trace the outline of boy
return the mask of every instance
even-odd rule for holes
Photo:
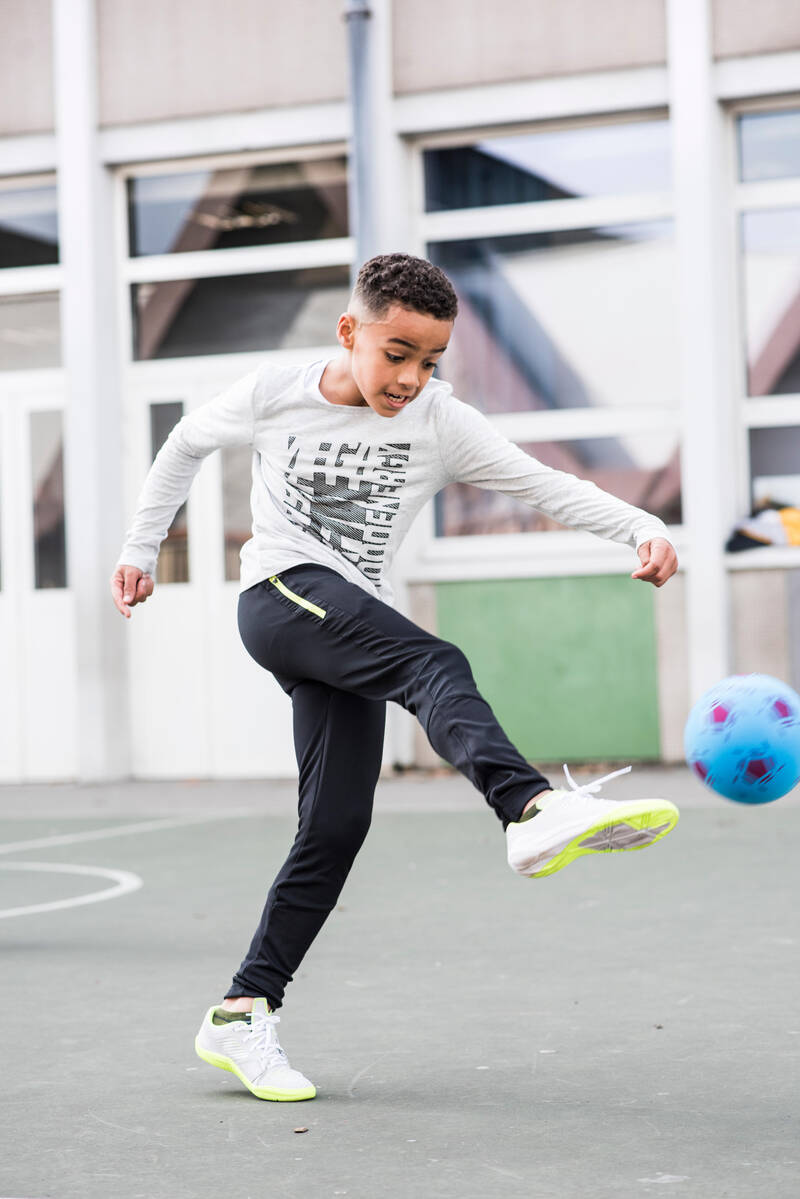
[[[450,386],[431,376],[447,346],[457,311],[456,295],[446,275],[425,260],[395,253],[372,259],[361,268],[348,311],[338,319],[339,356],[302,367],[265,365],[177,423],[151,468],[111,583],[114,602],[124,616],[151,595],[157,551],[205,456],[221,446],[253,446],[253,536],[242,548],[238,627],[248,653],[274,675],[292,699],[299,781],[299,828],[292,848],[269,893],[259,927],[222,1003],[209,1009],[195,1042],[200,1058],[234,1073],[259,1098],[290,1101],[315,1097],[315,1086],[289,1065],[275,1034],[285,988],[334,905],[367,831],[382,755],[385,701],[395,700],[419,718],[435,750],[480,788],[506,830],[508,862],[520,874],[542,878],[584,853],[642,848],[665,836],[678,820],[677,808],[664,800],[610,801],[596,795],[599,783],[557,790],[515,751],[477,690],[468,664],[460,650],[424,632],[393,609],[386,575],[396,548],[422,505],[451,480],[512,493],[561,522],[636,547],[642,565],[631,576],[661,586],[678,568],[663,522],[573,477],[543,466],[498,434],[480,413],[452,397]]]

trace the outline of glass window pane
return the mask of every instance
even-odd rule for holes
[[[800,393],[800,208],[747,213],[742,218],[742,239],[744,258],[745,314],[747,354],[748,394],[752,396]]]
[[[337,319],[346,309],[350,294],[349,267],[345,266],[141,284],[132,286],[134,326],[134,352],[136,360],[316,346],[334,343]]]
[[[460,311],[440,373],[452,383],[458,396],[486,412],[593,407],[676,406],[677,396],[674,261],[671,223],[666,222],[433,244],[428,255],[449,274],[459,295]]]
[[[0,185],[0,268],[22,267],[57,263],[59,259],[56,189],[53,185],[23,187],[16,182],[8,187]]]
[[[740,162],[740,178],[744,181],[765,180],[800,176],[800,109],[779,112],[750,114],[739,117],[738,122]]]
[[[670,186],[669,122],[660,120],[489,138],[470,145],[426,150],[424,156],[426,212],[602,195],[668,190]]]
[[[156,580],[160,583],[184,583],[189,581],[187,506],[185,502],[177,512],[166,537],[161,546],[156,571]],[[174,426],[182,418],[184,406],[182,401],[152,403],[150,407],[151,453],[154,459]]]
[[[58,293],[41,293],[20,295],[0,296],[0,370],[19,370],[57,367],[61,365],[60,313]]]
[[[243,544],[250,538],[252,518],[250,504],[251,476],[253,451],[247,446],[222,449],[223,505],[225,579],[238,581],[240,577],[240,565],[239,552]]]
[[[135,178],[128,182],[130,253],[135,256],[278,244],[348,236],[346,160],[343,156],[314,160],[219,170],[208,170]]]
[[[800,426],[757,428],[750,431],[750,465],[753,508],[768,503],[800,507]]]
[[[33,495],[34,554],[34,572],[36,589],[67,587],[62,415],[61,411],[37,411],[30,414],[31,472]]]
[[[604,490],[659,516],[668,523],[675,524],[682,521],[679,446],[676,434],[638,435],[523,444],[521,448],[544,464],[594,482]],[[563,526],[518,500],[497,492],[480,489],[464,484],[451,484],[438,495],[436,501],[436,531],[438,536],[454,536],[563,530]]]

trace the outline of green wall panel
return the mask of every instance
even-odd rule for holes
[[[656,644],[653,595],[649,586],[620,575],[523,580],[444,583],[435,585],[438,635],[458,645],[467,654],[479,687],[513,742],[527,758],[546,762],[659,758]]]

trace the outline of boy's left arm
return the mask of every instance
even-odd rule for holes
[[[664,538],[656,537],[640,545],[637,551],[642,564],[639,569],[632,573],[631,578],[650,582],[657,587],[661,587],[678,569],[678,561],[676,551],[670,542]]]
[[[603,538],[635,547],[641,564],[631,577],[662,586],[678,568],[676,551],[667,537],[667,529],[661,520],[600,489],[592,482],[542,464],[506,438],[478,411],[452,397],[444,397],[436,410],[438,441],[443,464],[450,480],[498,491],[526,502],[567,527],[587,531]]]

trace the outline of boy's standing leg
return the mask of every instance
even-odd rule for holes
[[[274,1010],[282,1005],[285,988],[335,904],[369,828],[375,789],[381,768],[385,721],[385,703],[357,696],[313,680],[279,680],[292,698],[294,737],[299,770],[299,823],[295,841],[269,892],[261,921],[226,998],[265,996]]]
[[[257,1097],[276,1100],[311,1099],[316,1091],[307,1078],[290,1068],[273,1029],[286,987],[335,904],[370,825],[374,793],[381,766],[386,704],[354,695],[314,680],[278,678],[292,699],[294,740],[299,772],[298,829],[292,849],[270,889],[258,929],[222,1005],[208,1011],[197,1038],[196,1049],[205,1060],[233,1071]]]

